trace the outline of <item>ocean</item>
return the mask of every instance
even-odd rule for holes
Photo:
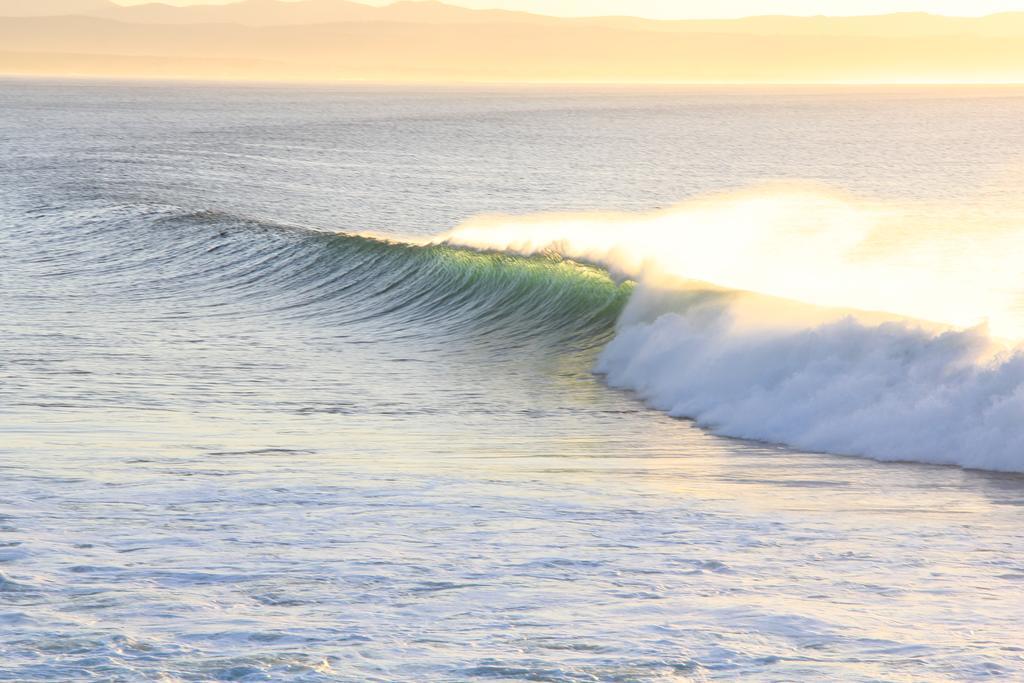
[[[5,79],[0,91],[0,680],[317,681],[954,681],[1024,677],[1024,475],[1024,360],[1014,349],[1024,314],[1017,264],[1024,215],[1018,194],[1024,159],[1024,88],[788,88],[390,88]]]

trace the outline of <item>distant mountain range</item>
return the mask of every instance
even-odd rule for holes
[[[1024,82],[1024,13],[1008,13],[978,18],[957,18],[915,13],[860,17],[798,17],[770,16],[728,20],[659,21],[627,17],[558,18],[521,12],[465,9],[430,0],[405,0],[380,8],[346,0],[244,0],[232,4],[179,7],[155,3],[125,7],[106,0],[0,0],[0,73],[23,74],[290,80],[466,81],[783,82]]]
[[[496,10],[471,10],[430,0],[403,0],[387,6],[372,6],[348,0],[303,0],[299,1],[265,0],[246,0],[224,5],[197,5],[182,7],[158,3],[124,6],[105,0],[0,0],[0,16],[19,17],[70,16],[76,15],[114,19],[119,21],[150,24],[230,23],[251,26],[301,25],[344,22],[363,22],[470,23],[501,21],[543,21],[550,18],[525,13]]]

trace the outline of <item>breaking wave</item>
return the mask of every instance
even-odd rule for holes
[[[736,235],[717,235],[710,246],[694,240],[681,262],[703,279],[685,279],[665,256],[677,255],[689,238],[675,213],[671,240],[641,222],[610,226],[607,220],[551,218],[525,226],[517,219],[501,219],[484,229],[476,222],[435,237],[400,242],[359,235],[317,233],[217,214],[159,210],[145,220],[176,229],[173,249],[140,241],[125,263],[96,265],[124,276],[127,269],[175,266],[173,276],[153,280],[138,296],[179,296],[185,286],[216,316],[257,312],[346,328],[364,326],[377,338],[464,344],[509,356],[600,348],[594,369],[610,386],[633,391],[652,408],[693,421],[717,434],[783,444],[805,450],[1024,473],[1024,356],[1015,345],[996,340],[984,324],[965,326],[950,321],[922,322],[906,305],[908,296],[894,296],[895,313],[861,313],[840,297],[833,306],[816,297],[794,302],[791,276],[782,288],[763,287],[751,276],[754,252],[766,242],[732,243],[732,259],[713,261]],[[756,211],[761,226],[768,217],[790,227],[770,235],[775,254],[785,254],[793,239],[814,246],[829,269],[840,263],[832,248],[856,249],[849,236],[853,220],[827,201],[813,225],[828,226],[823,234],[807,227],[805,201],[803,219],[794,220],[790,210]],[[840,291],[823,280],[819,291]],[[113,230],[110,239],[124,239],[121,230]],[[734,206],[726,218],[738,220]]]

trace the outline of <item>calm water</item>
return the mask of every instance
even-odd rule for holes
[[[392,245],[318,231],[432,235],[480,213],[567,210],[646,210],[767,179],[809,179],[864,196],[908,202],[973,202],[995,211],[1015,193],[1001,182],[1024,158],[1024,93],[1016,90],[813,91],[809,90],[419,91],[77,83],[0,80],[0,680],[602,681],[774,680],[928,681],[1024,678],[1024,477],[809,453],[716,437],[604,386],[591,370],[631,292],[596,268],[550,258]]]

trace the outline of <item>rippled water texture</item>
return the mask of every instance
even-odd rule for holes
[[[431,235],[479,213],[563,210],[645,210],[766,179],[808,179],[865,195],[909,202],[979,201],[998,212],[1004,179],[1020,162],[1024,97],[1016,90],[813,91],[809,90],[414,91],[0,81],[0,680],[602,681],[772,680],[931,681],[1023,677],[1024,477],[815,454],[719,438],[606,387],[590,372],[632,290],[597,268],[560,259],[404,245],[314,231]]]

